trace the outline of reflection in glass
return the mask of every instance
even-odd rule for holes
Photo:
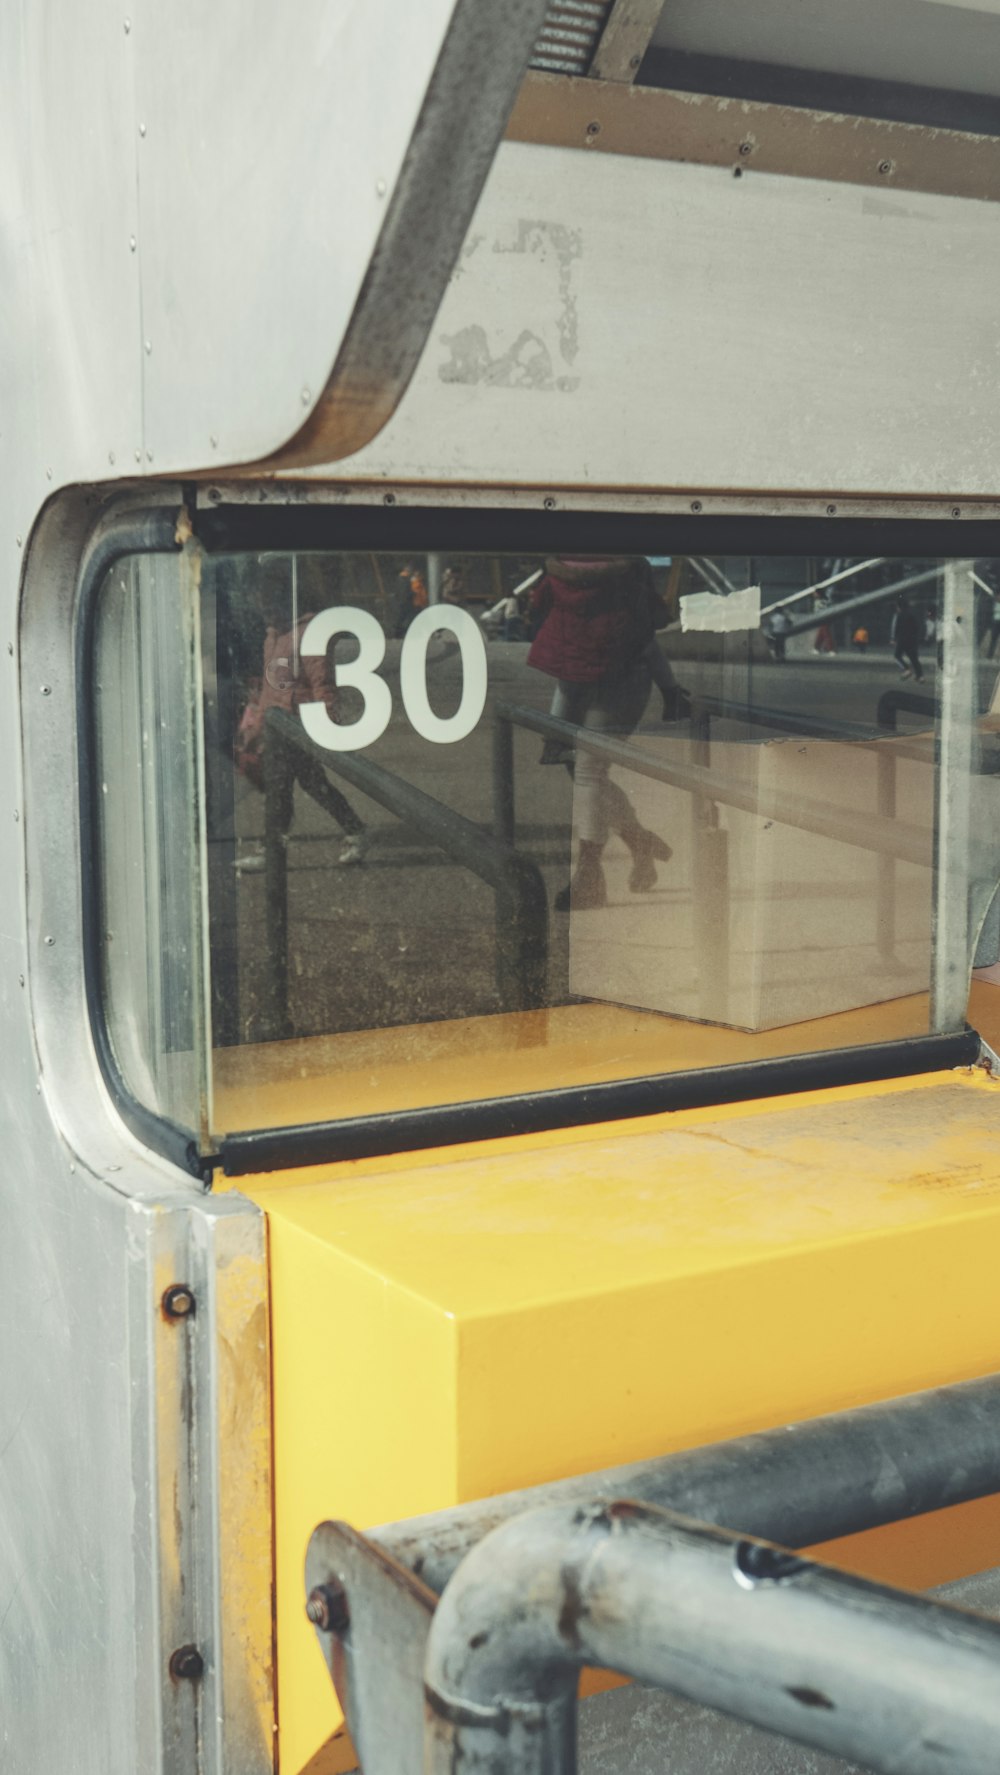
[[[995,645],[1000,629],[997,564],[885,559],[458,556],[306,553],[204,558],[201,564],[205,806],[216,1132],[308,1121],[881,1041],[961,1026],[973,960],[987,970],[998,958]]]

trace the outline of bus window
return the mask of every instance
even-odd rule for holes
[[[997,562],[945,564],[933,560],[450,553],[444,533],[440,552],[218,554],[129,560],[109,574],[96,614],[105,1012],[118,1066],[135,1096],[211,1142],[240,1130],[288,1127],[890,1042],[963,1027],[971,968],[1000,961],[988,912],[999,872],[994,644],[1000,633]]]

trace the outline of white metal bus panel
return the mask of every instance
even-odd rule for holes
[[[423,0],[418,8],[383,0],[300,0],[289,10],[266,0],[217,0],[209,9],[190,0],[158,6],[147,0],[6,0],[0,15],[0,257],[4,337],[0,365],[0,411],[5,445],[4,529],[27,530],[42,500],[59,485],[256,459],[275,450],[304,423],[323,391],[342,342],[455,9],[455,0]],[[421,276],[417,242],[412,275]]]
[[[927,496],[994,496],[1000,484],[1000,227],[996,208],[988,202],[768,175],[508,142],[498,155],[416,375],[394,418],[373,443],[336,467],[339,477],[574,487],[682,488]]]

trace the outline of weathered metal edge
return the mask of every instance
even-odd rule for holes
[[[734,176],[762,173],[1000,202],[1000,140],[992,137],[913,124],[600,80],[528,72],[507,127],[507,141],[728,168]]]

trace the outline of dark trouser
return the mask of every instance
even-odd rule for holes
[[[294,785],[296,781],[348,834],[358,834],[364,830],[364,823],[341,793],[330,784],[319,761],[296,748],[282,746],[275,760],[274,790],[277,802],[276,813],[278,829],[287,834],[292,822]]]
[[[894,657],[901,668],[908,664],[914,675],[919,680],[923,675],[916,646],[898,642],[895,648]]]

